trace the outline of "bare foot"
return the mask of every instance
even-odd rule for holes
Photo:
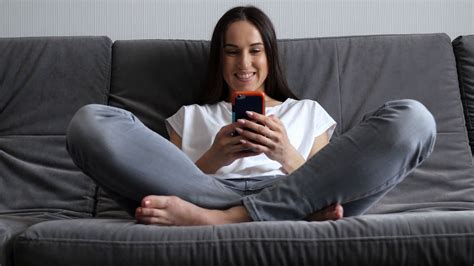
[[[343,207],[338,203],[331,205],[328,207],[312,214],[307,217],[306,220],[311,221],[319,221],[334,220],[338,220],[342,218],[343,216]]]
[[[225,210],[214,210],[202,208],[175,196],[147,196],[142,201],[141,207],[138,207],[136,211],[135,217],[139,223],[147,224],[170,225],[168,226],[175,225],[181,226],[190,225],[210,225],[241,222],[250,221],[251,220],[246,210],[243,206],[238,206]]]

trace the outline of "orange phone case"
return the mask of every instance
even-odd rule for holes
[[[252,96],[261,96],[262,102],[262,106],[264,107],[265,105],[265,93],[260,91],[234,91],[232,94],[231,100],[232,105],[235,105],[235,100],[239,95]],[[265,111],[265,107],[264,109],[263,107],[263,111]]]
[[[237,92],[233,92],[231,99],[232,103],[232,116],[233,114],[232,121],[234,122],[240,117],[242,116],[242,112],[245,111],[252,111],[260,113],[264,115],[265,115],[265,95],[263,92],[259,91],[235,91]],[[252,109],[248,110],[242,110],[241,108],[237,108],[236,105],[237,98],[244,96],[258,96],[261,100],[261,110]]]

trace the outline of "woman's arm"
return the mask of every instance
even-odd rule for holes
[[[293,155],[288,157],[287,161],[282,164],[284,169],[287,173],[290,173],[294,171],[304,164],[306,161],[303,157],[302,155],[301,155],[295,150],[296,153]],[[322,134],[316,137],[315,137],[312,148],[311,149],[308,158],[309,159],[313,156],[325,146],[329,143],[328,131],[327,133],[327,131]]]
[[[308,159],[312,157],[329,143],[329,135],[328,131],[325,131],[324,133],[318,136],[314,139],[313,145],[309,154]]]
[[[181,138],[176,132],[173,128],[169,127],[168,129],[169,133],[168,131],[170,137],[170,141],[174,144],[180,149],[181,149],[182,145],[182,140]]]

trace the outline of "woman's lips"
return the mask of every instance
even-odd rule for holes
[[[238,80],[243,82],[247,82],[251,80],[252,80],[256,73],[254,72],[250,72],[252,73],[236,73],[235,76]]]

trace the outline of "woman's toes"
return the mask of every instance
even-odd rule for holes
[[[344,211],[342,205],[338,204],[337,205],[335,209],[335,216],[336,220],[339,219],[343,218],[343,213]]]
[[[159,208],[161,209],[166,208],[167,202],[169,198],[168,196],[160,196],[150,195],[152,196],[147,196],[143,198],[141,202],[141,206],[147,208]]]
[[[338,220],[342,218],[343,216],[343,206],[338,203],[336,203],[325,208],[308,216],[306,220],[313,221],[319,221],[334,220]]]

